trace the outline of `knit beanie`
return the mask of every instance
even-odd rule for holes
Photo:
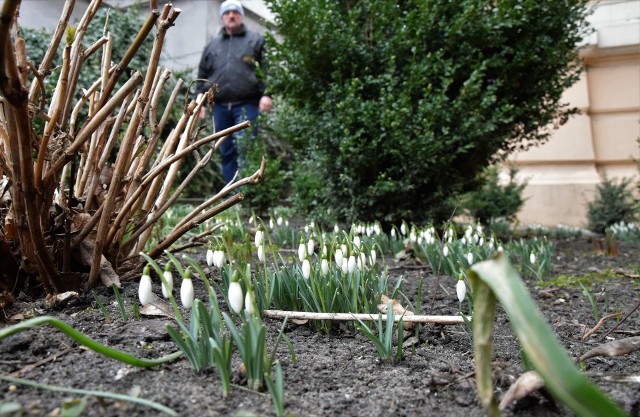
[[[244,12],[243,7],[239,1],[237,0],[226,0],[221,4],[220,9],[220,19],[227,12],[232,10],[237,12],[243,16],[244,16]]]

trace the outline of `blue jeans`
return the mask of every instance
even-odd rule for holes
[[[241,136],[244,139],[255,138],[257,131],[257,127],[256,123],[259,113],[259,109],[258,104],[250,103],[226,104],[228,103],[215,103],[213,115],[216,131],[221,131],[231,127],[247,120],[251,121],[251,128],[240,131],[233,134],[223,142],[220,148],[223,176],[226,183],[231,182],[239,167],[239,162],[245,157],[238,150],[237,136]],[[241,143],[240,149],[245,149],[248,143]]]

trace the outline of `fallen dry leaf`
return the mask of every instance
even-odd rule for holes
[[[532,393],[544,387],[544,382],[537,372],[532,370],[524,373],[513,383],[500,401],[499,408],[503,410],[513,404],[526,397]]]
[[[109,287],[115,285],[119,288],[121,288],[120,280],[119,277],[113,269],[111,264],[103,255],[101,258],[99,276],[104,286]],[[94,244],[90,241],[84,240],[79,245],[78,255],[82,264],[89,266],[91,266],[93,259]]]
[[[412,311],[406,309],[401,305],[399,301],[392,299],[385,295],[381,295],[381,302],[378,306],[378,311],[382,314],[386,314],[389,302],[392,302],[392,310],[396,316],[402,316],[415,315]],[[411,322],[404,322],[403,326],[405,330],[411,329],[415,324]]]
[[[581,356],[579,360],[580,361],[599,356],[619,356],[628,354],[638,350],[640,350],[640,335],[628,338],[617,340],[600,345],[588,351]]]

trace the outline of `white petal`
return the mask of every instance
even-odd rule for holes
[[[152,288],[151,277],[146,274],[141,276],[138,293],[139,297],[140,304],[144,306],[145,305],[149,304],[152,298]]]
[[[214,251],[213,251],[210,249],[208,249],[206,255],[206,261],[208,266],[210,266],[214,265]]]
[[[327,275],[329,270],[329,264],[327,259],[325,258],[323,258],[321,262],[321,270],[323,275]]]
[[[194,291],[193,284],[191,279],[183,279],[182,281],[180,295],[182,304],[185,308],[189,308],[192,306],[194,297]]]
[[[252,314],[254,310],[254,305],[252,296],[251,292],[247,292],[247,293],[245,296],[245,302],[244,300],[245,305],[245,309],[248,313]]]
[[[169,298],[169,294],[172,292],[173,288],[173,280],[172,273],[169,271],[164,271],[163,274],[164,279],[167,283],[167,284],[166,288],[164,282],[162,284],[162,293],[164,298]]]
[[[356,260],[354,255],[351,255],[348,260],[347,268],[349,273],[353,273],[355,271],[356,267]]]
[[[463,302],[465,298],[466,294],[466,285],[464,281],[465,280],[458,280],[456,287],[456,291],[459,302]]]
[[[311,269],[309,260],[308,259],[304,259],[302,263],[302,269],[303,277],[307,280],[310,276]]]
[[[334,256],[335,261],[337,266],[340,267],[342,266],[343,257],[343,253],[341,249],[339,248],[337,248],[335,253]]]
[[[243,306],[243,292],[239,282],[231,282],[229,286],[228,295],[229,302],[231,310],[237,314],[241,313]]]
[[[304,259],[305,254],[307,249],[305,244],[300,242],[298,250],[298,254],[300,262],[302,262]]]

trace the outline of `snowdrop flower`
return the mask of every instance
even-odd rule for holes
[[[343,253],[341,248],[337,248],[334,254],[334,259],[337,266],[340,267],[342,266],[343,257]]]
[[[254,242],[255,246],[258,247],[262,244],[264,236],[263,235],[263,231],[260,229],[259,228],[256,232]]]
[[[535,253],[532,252],[530,255],[530,262],[531,264],[535,264],[536,262],[536,257]]]
[[[328,274],[329,270],[329,264],[327,259],[323,257],[321,263],[321,269],[323,276],[326,276]]]
[[[161,287],[163,296],[165,298],[169,298],[169,294],[172,292],[173,288],[173,278],[171,270],[171,263],[167,263],[167,264],[163,273],[164,281],[166,281],[167,285],[163,282]]]
[[[468,252],[470,253],[467,253],[467,261],[469,265],[472,265],[473,263],[474,257],[472,252]]]
[[[181,286],[180,295],[182,304],[185,308],[189,308],[192,306],[194,298],[194,290],[192,281],[190,277],[190,271],[191,270],[187,269],[183,278]]]
[[[143,269],[143,273],[140,280],[138,293],[140,304],[144,306],[150,303],[152,298],[152,285],[151,278],[149,274],[149,267],[148,265]]]
[[[456,286],[456,293],[459,301],[461,304],[464,300],[466,295],[466,285],[465,283],[462,275],[460,275],[459,279]]]
[[[307,248],[301,237],[298,249],[298,254],[299,260],[301,263],[304,259],[305,255],[307,251]]]
[[[400,231],[403,236],[407,235],[406,234],[406,224],[403,222],[400,227]]]
[[[348,258],[347,267],[348,273],[352,273],[355,271],[356,267],[356,260],[354,255],[353,254]]]
[[[260,262],[264,262],[264,245],[260,245],[257,252],[258,258]]]
[[[361,240],[359,236],[357,235],[355,235],[353,239],[353,245],[359,249],[361,246]]]
[[[234,313],[238,314],[242,311],[243,305],[243,297],[244,299],[242,287],[238,281],[232,281],[229,285],[228,293],[229,307]],[[231,279],[237,279],[236,275]]]
[[[283,220],[282,216],[278,216],[277,221],[276,219],[276,223],[279,227],[280,226],[283,224]]]
[[[321,251],[323,257],[327,257],[328,256],[328,252],[327,247],[326,245],[323,245],[322,249],[322,253]]]
[[[313,239],[311,237],[307,243],[307,253],[310,257],[314,252],[315,248],[315,243]]]
[[[484,238],[482,237],[480,237],[478,243],[479,246],[482,246],[484,243]]]
[[[244,303],[245,307],[245,311],[249,313],[249,314],[253,314],[254,310],[254,306],[255,298],[253,292],[254,291],[248,291],[245,297]]]
[[[207,251],[206,256],[206,261],[208,266],[212,266],[214,263],[214,253],[212,249],[210,247]]]
[[[377,258],[377,254],[375,250],[376,249],[371,249],[370,254],[370,262],[372,265],[376,263]]]
[[[346,244],[342,244],[341,247],[341,249],[344,257],[345,256],[348,254],[348,249]]]
[[[411,242],[415,242],[417,241],[417,237],[414,230],[412,229],[411,233],[410,231],[410,235],[409,237]]]
[[[343,274],[347,274],[349,272],[348,267],[348,262],[347,258],[343,258],[342,260],[341,267]]]
[[[443,250],[443,256],[446,258],[447,257],[449,253],[449,249],[447,245],[444,245]]]
[[[500,244],[500,246],[498,246],[497,251],[501,253],[505,250],[503,248]]]
[[[303,276],[305,279],[309,279],[311,270],[309,259],[305,257],[305,258],[302,263],[302,268],[301,266]]]
[[[213,262],[214,266],[215,266],[220,269],[223,265],[225,260],[225,254],[223,250],[219,249],[213,252]]]
[[[338,234],[340,230],[338,225],[336,224],[335,223],[333,230],[335,234]]]
[[[396,237],[396,234],[395,229],[391,229],[390,234],[393,239],[397,238]]]
[[[357,260],[358,267],[360,270],[364,270],[364,268],[366,265],[366,256],[364,252],[361,252],[360,255]]]

